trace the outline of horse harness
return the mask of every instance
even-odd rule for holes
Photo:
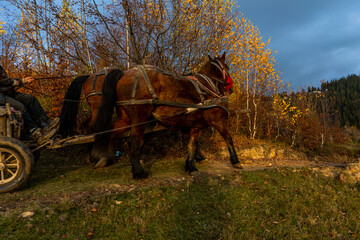
[[[90,93],[85,97],[88,102],[88,98],[92,97],[93,96],[100,96],[102,95],[102,91],[96,91],[96,89],[95,89],[97,81],[99,76],[105,75],[105,77],[108,73],[108,70],[111,68],[106,67],[105,68],[99,71],[100,72],[95,75],[95,78],[92,83],[92,88]]]
[[[225,107],[220,105],[220,103],[227,102],[229,97],[221,96],[220,95],[216,82],[216,86],[211,80],[211,78],[203,74],[197,74],[197,77],[193,76],[183,76],[168,72],[154,66],[148,65],[138,65],[137,67],[139,70],[136,76],[131,95],[131,100],[117,101],[116,106],[135,105],[150,104],[158,106],[167,106],[174,107],[187,108],[188,113],[198,109],[208,109],[216,107],[220,107],[227,112],[228,111]],[[201,103],[198,104],[182,103],[164,100],[160,100],[157,95],[147,75],[146,70],[150,70],[154,71],[159,72],[165,75],[169,75],[178,78],[189,80],[193,84],[201,99]],[[135,99],[136,94],[140,78],[140,74],[143,76],[148,89],[150,94],[152,95],[152,99]],[[209,85],[213,89],[210,89],[205,86],[197,79],[199,77],[203,78]],[[206,95],[209,94],[215,98],[213,99],[205,100],[204,95]],[[222,80],[216,79],[217,82]]]

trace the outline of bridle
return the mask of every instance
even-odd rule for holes
[[[217,62],[211,61],[212,66],[213,65],[222,73],[223,79],[221,82],[224,84],[225,84],[226,90],[230,90],[231,89],[233,85],[233,81],[230,76],[228,72],[222,62],[217,59],[213,59]],[[218,80],[220,81],[219,78]]]
[[[225,77],[229,76],[229,75],[225,67],[218,59],[214,59],[216,62],[211,61],[212,66],[213,65],[222,73],[223,77],[223,82],[225,82],[227,78]]]

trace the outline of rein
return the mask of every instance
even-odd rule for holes
[[[221,96],[216,93],[208,88],[204,85],[194,76],[187,76],[187,78],[194,81],[202,87],[202,88],[213,96],[219,98],[225,98],[225,96]],[[216,89],[215,85],[211,84],[210,83],[206,78],[208,77],[202,74],[200,74],[198,75],[202,77],[215,89]]]
[[[75,77],[86,76],[90,74],[76,74],[74,75],[66,75],[60,76],[44,77],[38,77],[33,79],[35,80],[39,80],[50,79],[48,80],[53,79],[58,79],[71,77]]]

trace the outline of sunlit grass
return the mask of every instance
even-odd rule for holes
[[[60,200],[32,206],[29,210],[35,211],[33,218],[19,218],[18,214],[7,215],[0,218],[0,235],[8,239],[56,239],[60,238],[77,239],[91,238],[96,239],[261,239],[304,239],[357,238],[360,230],[359,216],[360,208],[358,201],[360,195],[358,189],[335,180],[319,176],[307,168],[296,170],[290,169],[278,169],[239,173],[234,175],[193,177],[184,174],[184,177],[168,177],[167,181],[147,180],[138,182],[130,179],[127,163],[104,172],[78,168],[43,178],[44,183],[35,183],[30,189],[17,193],[18,197],[29,196],[27,192],[31,191],[51,197],[59,196]],[[157,166],[157,171],[164,171],[165,167]],[[112,191],[111,186],[115,187],[117,191]]]

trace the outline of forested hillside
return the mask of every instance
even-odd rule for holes
[[[338,124],[341,126],[353,126],[360,127],[360,76],[353,74],[342,78],[328,82],[322,84],[321,90],[325,95],[329,109],[329,114],[333,123]]]

